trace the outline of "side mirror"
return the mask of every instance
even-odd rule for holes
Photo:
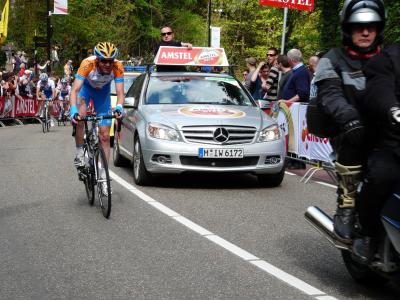
[[[126,108],[135,108],[135,98],[133,97],[126,97],[124,101],[124,105],[122,105]]]
[[[265,100],[261,99],[257,100],[256,99],[256,103],[259,108],[263,109],[267,109],[271,107],[271,105],[270,101]]]

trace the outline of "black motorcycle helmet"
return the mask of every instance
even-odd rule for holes
[[[387,17],[386,11],[382,0],[346,0],[340,14],[340,20],[342,32],[342,42],[344,46],[348,46],[357,51],[364,53],[374,52],[383,41],[383,33]],[[377,36],[373,44],[368,49],[356,47],[352,42],[351,27],[356,24],[375,24],[377,28]]]

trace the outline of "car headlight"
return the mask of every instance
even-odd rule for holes
[[[167,140],[172,141],[178,141],[180,140],[179,133],[174,129],[164,125],[155,123],[149,123],[148,126],[148,132],[150,136],[151,137],[159,139]]]
[[[260,132],[260,135],[258,141],[261,142],[268,142],[272,141],[279,140],[281,136],[280,131],[278,125],[274,124],[264,129]]]

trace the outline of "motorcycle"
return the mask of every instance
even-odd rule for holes
[[[378,249],[371,263],[367,264],[363,264],[354,259],[352,252],[352,245],[346,242],[334,232],[334,227],[332,218],[319,208],[315,206],[309,207],[305,213],[305,219],[337,248],[340,250],[346,269],[355,281],[360,284],[377,286],[382,285],[391,280],[400,279],[400,185],[398,185],[395,191],[386,202],[381,213],[381,220],[383,224],[384,230],[381,237]]]

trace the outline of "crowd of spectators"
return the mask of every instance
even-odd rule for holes
[[[310,96],[315,95],[315,86],[312,81],[319,58],[318,56],[312,56],[309,60],[308,67],[304,63],[303,56],[300,50],[296,49],[291,49],[284,55],[279,55],[277,48],[271,47],[266,54],[266,58],[258,62],[254,57],[245,58],[246,68],[243,73],[243,83],[252,95],[255,100],[279,101],[288,104],[296,102],[301,102],[305,103],[309,102]]]
[[[11,54],[11,57],[8,57],[8,62],[5,70],[0,71],[0,96],[4,97],[4,106],[0,115],[0,118],[10,117],[9,116],[16,98],[26,97],[31,98],[36,97],[39,78],[40,74],[47,72],[50,61],[48,61],[43,64],[38,64],[30,63],[25,52],[19,51]],[[70,84],[72,80],[73,68],[72,61],[68,60],[64,67],[64,73],[62,76],[58,76],[55,72],[49,72],[49,79],[53,80],[58,90],[61,90],[61,78],[65,77]]]

